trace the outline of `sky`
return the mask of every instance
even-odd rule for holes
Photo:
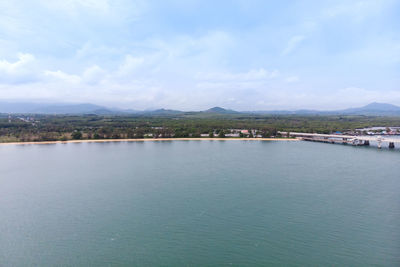
[[[121,108],[142,109],[164,108],[186,110],[201,110],[216,106],[239,110],[319,109],[328,110],[360,106],[373,102],[384,102],[400,105],[400,0],[345,0],[325,1],[213,0],[49,0],[0,0],[0,101],[19,101],[89,103]]]

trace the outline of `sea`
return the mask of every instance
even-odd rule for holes
[[[0,145],[0,266],[400,266],[400,149],[395,149],[328,144],[300,141],[170,141],[50,144],[44,145]]]

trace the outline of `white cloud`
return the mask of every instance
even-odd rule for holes
[[[106,71],[101,68],[97,65],[93,65],[85,70],[82,76],[83,83],[84,82],[93,85],[100,83],[103,79],[105,79],[107,74]]]
[[[267,41],[257,29],[253,34],[260,37],[253,42],[243,33],[215,30],[193,32],[182,35],[175,33],[138,33],[141,39],[116,40],[109,39],[110,33],[100,36],[93,33],[93,29],[101,29],[109,20],[94,20],[90,19],[81,21],[96,24],[102,24],[100,28],[90,27],[83,23],[83,30],[74,31],[64,25],[60,32],[69,38],[60,41],[63,51],[58,48],[53,50],[53,42],[47,41],[51,46],[38,49],[38,59],[29,54],[15,59],[0,60],[0,97],[7,98],[15,97],[50,98],[56,101],[79,101],[99,103],[125,103],[133,108],[165,107],[170,108],[202,109],[215,105],[224,105],[231,108],[248,109],[257,102],[257,109],[282,108],[328,108],[345,107],[366,101],[399,102],[398,94],[381,84],[377,90],[332,90],[332,88],[350,84],[362,75],[349,81],[344,77],[336,78],[331,72],[319,69],[319,63],[302,72],[280,60],[279,52],[285,55],[293,54],[307,37],[307,45],[315,45],[319,28],[323,22],[321,18],[311,26],[289,28],[281,33],[287,38],[281,43],[274,44],[274,50],[269,47],[259,48]],[[385,35],[378,44],[371,42],[363,49],[336,54],[332,66],[354,59],[355,62],[366,62],[365,66],[387,67],[389,62],[393,65],[399,62],[400,46],[394,42],[398,39]],[[74,9],[94,12],[98,9],[100,13],[114,6],[94,7],[94,1],[78,3],[72,1]],[[367,84],[374,88],[372,75],[365,73],[366,81],[359,86]],[[134,31],[136,26],[121,28],[121,36]],[[2,49],[0,57],[9,54],[0,43]],[[58,33],[52,32],[50,37],[57,41]],[[15,45],[9,51],[24,51]],[[302,83],[296,83],[299,79],[296,72],[302,75]],[[46,31],[36,37],[49,36]],[[273,66],[264,68],[253,68],[253,66]],[[385,78],[377,74],[376,80]],[[383,93],[380,97],[378,89],[389,94]],[[35,81],[35,83],[21,84],[28,81]],[[242,71],[234,71],[239,65]],[[28,47],[25,51],[36,51]],[[342,16],[339,11],[334,16]],[[25,43],[18,39],[15,43]],[[281,42],[282,35],[276,40]],[[44,28],[36,26],[36,30]]]
[[[287,45],[283,51],[282,52],[283,55],[287,55],[289,54],[297,48],[300,44],[306,37],[303,35],[295,35],[288,41]]]
[[[8,74],[16,74],[22,70],[30,63],[35,60],[34,56],[30,54],[19,53],[17,57],[18,57],[18,60],[14,62],[10,62],[6,60],[0,60],[0,71],[4,72]]]
[[[136,57],[129,55],[127,55],[124,60],[124,61],[119,67],[116,73],[118,77],[119,76],[124,76],[133,74],[133,72],[139,68],[144,62],[144,58],[140,57]]]
[[[299,81],[300,80],[298,76],[289,76],[291,77],[287,77],[285,81],[288,83],[294,83]]]
[[[54,9],[68,13],[70,15],[75,15],[84,9],[94,10],[97,12],[108,12],[110,8],[110,2],[107,0],[67,0],[59,1],[45,0],[41,0],[40,3],[44,6],[48,8]]]
[[[324,104],[328,107],[338,108],[355,107],[360,106],[374,102],[382,102],[387,103],[400,104],[400,91],[396,90],[388,90],[383,93],[381,91],[368,89],[352,86],[334,91],[330,98],[326,93],[322,92],[314,97],[323,100],[319,102]]]
[[[390,5],[394,1],[390,0],[378,0],[380,1],[372,0],[363,0],[359,1],[346,1],[345,4],[341,4],[325,9],[322,13],[322,17],[328,19],[336,18],[341,16],[345,16],[349,17],[354,20],[360,22],[370,16],[377,15],[381,14],[382,10]]]
[[[35,58],[32,54],[24,53],[19,53],[17,56],[18,59],[14,62],[12,62],[5,60],[0,60],[0,83],[12,84],[19,83],[23,83],[35,81],[37,79],[36,75],[35,62]]]
[[[355,51],[352,51],[344,54],[344,58],[351,58],[360,62],[365,62],[366,65],[375,66],[381,65],[382,66],[395,65],[400,63],[400,40],[391,40],[390,42],[386,39],[380,38],[376,38],[374,41]]]
[[[357,107],[365,105],[372,102],[382,102],[387,103],[400,104],[400,91],[393,90],[387,91],[383,95],[380,91],[374,90],[370,90],[358,87],[346,87],[346,88],[331,90],[328,95],[325,91],[313,91],[305,89],[303,90],[281,88],[280,90],[271,90],[260,98],[264,100],[263,108],[278,109],[308,109],[329,110],[342,109],[352,107]]]
[[[211,90],[218,91],[222,94],[218,97],[225,100],[227,95],[232,98],[234,94],[239,94],[238,99],[243,99],[242,93],[246,90],[248,94],[257,93],[253,90],[262,90],[266,87],[279,76],[279,72],[277,70],[269,71],[261,68],[257,69],[250,70],[246,72],[235,73],[231,72],[220,72],[198,73],[195,78],[198,81],[195,86],[200,89],[210,92]],[[225,93],[225,98],[223,95]]]
[[[99,58],[99,56],[104,57],[118,58],[121,54],[122,50],[116,47],[111,47],[103,45],[97,45],[91,42],[86,42],[78,49],[77,49],[75,57],[79,61],[90,58]]]
[[[81,82],[81,77],[77,75],[68,74],[59,70],[55,71],[51,71],[47,70],[48,71],[44,71],[45,76],[47,76],[55,80],[60,80],[68,83],[72,83],[76,84]]]
[[[203,73],[199,73],[195,76],[198,80],[213,81],[218,81],[225,82],[223,81],[236,82],[257,81],[264,80],[268,80],[277,77],[280,73],[276,70],[270,71],[260,68],[261,69],[249,70],[248,72],[238,73],[225,72]]]

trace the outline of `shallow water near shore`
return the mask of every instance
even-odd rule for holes
[[[8,146],[0,146],[0,266],[184,266],[225,265],[248,266],[262,265],[335,266],[363,266],[367,265],[400,266],[400,151],[370,147],[356,147],[308,142],[272,141],[249,142],[245,141],[165,141],[159,142],[84,143]]]

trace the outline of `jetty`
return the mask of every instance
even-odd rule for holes
[[[382,148],[382,144],[387,144],[391,149],[395,148],[395,144],[400,146],[400,139],[390,138],[379,136],[355,136],[351,135],[331,134],[320,134],[310,133],[288,132],[278,132],[282,135],[286,136],[295,137],[305,141],[321,142],[325,143],[338,144],[349,144],[355,146],[369,146],[371,142],[376,142],[379,149]]]

